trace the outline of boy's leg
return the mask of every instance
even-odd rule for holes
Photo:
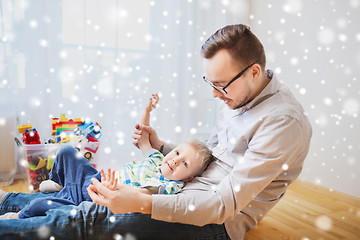
[[[56,198],[54,197],[35,199],[30,202],[23,208],[19,214],[19,218],[22,219],[37,216],[44,216],[47,211],[51,209],[58,208],[64,205],[77,205],[83,201],[91,200],[86,190],[86,196],[82,192],[82,188],[86,181],[87,178],[96,177],[97,170],[93,168],[89,161],[81,156],[78,151],[71,147],[67,146],[59,150],[55,158],[53,167],[50,173],[50,179],[60,184],[64,188],[58,193]]]
[[[65,187],[68,182],[73,182],[80,173],[80,170],[84,169],[84,167],[89,161],[82,156],[77,150],[70,146],[66,146],[58,150],[55,157],[53,166],[49,174],[49,179],[57,183],[63,187]]]
[[[38,216],[45,216],[47,211],[51,209],[58,208],[59,208],[65,205],[75,205],[72,201],[65,199],[54,197],[46,197],[44,198],[38,198],[33,200],[28,204],[19,212],[18,217],[20,219],[21,219]]]
[[[92,201],[88,194],[87,188],[91,182],[90,179],[94,177],[100,180],[101,178],[100,174],[92,165],[89,161],[80,154],[77,150],[70,146],[67,146],[60,149],[57,153],[55,158],[53,167],[48,177],[53,181],[64,187],[59,193],[57,197],[60,198],[69,200],[73,202],[73,204],[77,205],[84,201]]]
[[[22,209],[30,202],[35,199],[53,196],[55,196],[58,194],[57,192],[53,193],[40,193],[42,192],[29,194],[25,193],[9,193],[5,192],[6,196],[0,201],[0,215],[4,214],[8,212],[18,212]]]
[[[151,219],[150,215],[139,214],[135,213],[131,214],[114,214],[105,207],[89,202],[84,202],[77,206],[66,205],[60,208],[49,210],[45,216],[24,219],[6,220],[0,221],[0,239],[7,239],[33,239],[37,236],[44,239],[52,237],[56,239],[68,239],[70,235],[72,239],[159,239],[157,240],[166,239],[228,239],[224,225],[208,225],[201,227],[190,225],[164,222]]]

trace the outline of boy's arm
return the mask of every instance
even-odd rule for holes
[[[149,134],[144,132],[142,137],[139,142],[139,148],[141,151],[144,156],[148,150],[152,148],[149,140]]]
[[[152,98],[149,99],[149,102],[144,111],[140,120],[140,128],[145,125],[148,126],[150,125],[150,112],[154,109],[155,109],[157,104],[159,100],[159,96],[156,94],[152,94]],[[149,133],[148,133],[145,131],[144,130],[141,138],[139,141],[139,147],[143,154],[145,154],[148,150],[152,148],[149,139]]]
[[[158,106],[156,106],[159,100],[159,96],[156,94],[152,94],[152,98],[149,99],[149,103],[148,104],[145,108],[141,118],[140,121],[140,125],[145,125],[149,126],[150,124],[150,112],[156,108]]]

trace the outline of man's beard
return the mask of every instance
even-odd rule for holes
[[[248,97],[246,97],[241,101],[242,102],[233,108],[231,109],[235,110],[239,109],[244,106],[250,102],[248,99]]]

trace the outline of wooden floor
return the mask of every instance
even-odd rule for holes
[[[247,233],[245,240],[282,240],[289,239],[310,240],[325,239],[323,240],[339,239],[360,240],[360,199],[316,185],[304,181],[296,180],[289,188],[283,199],[266,215],[256,228]]]
[[[247,233],[245,237],[246,240],[283,240],[287,239],[310,240],[324,240],[339,239],[360,240],[360,199],[338,192],[330,190],[320,186],[303,181],[297,180],[289,187],[288,191],[282,200],[265,217],[256,228]],[[23,180],[17,180],[11,186],[5,187],[0,187],[0,189],[7,191],[22,192],[30,192],[27,183]]]

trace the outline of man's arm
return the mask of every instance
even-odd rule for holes
[[[275,179],[281,174],[284,178],[283,184],[278,194],[276,190],[271,191],[273,195],[274,199],[281,197],[286,186],[297,177],[301,170],[302,163],[307,153],[309,140],[308,130],[301,127],[297,120],[285,116],[277,119],[272,119],[263,123],[258,132],[253,136],[248,149],[242,157],[242,161],[236,162],[229,174],[222,178],[219,184],[213,187],[209,186],[208,191],[190,191],[186,194],[168,195],[152,195],[152,218],[169,222],[176,222],[201,226],[209,223],[220,224],[231,219],[240,211],[244,210],[254,198],[264,197],[264,201],[270,200],[265,196],[259,194]],[[258,211],[262,213],[262,208]]]

